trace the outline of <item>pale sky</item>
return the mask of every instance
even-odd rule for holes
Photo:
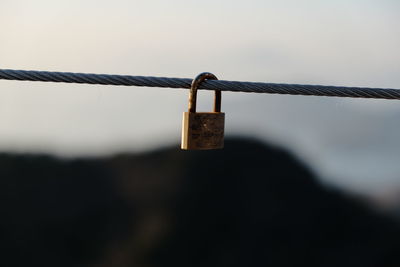
[[[212,72],[221,79],[230,80],[400,88],[400,1],[389,0],[305,1],[296,0],[256,1],[188,1],[68,0],[0,0],[0,68],[158,76],[191,78],[204,71]],[[91,155],[143,150],[180,142],[181,113],[187,109],[188,91],[167,89],[65,84],[0,81],[0,151],[43,152],[61,155]],[[237,93],[223,93],[223,110],[226,114],[226,134],[244,134],[284,145],[309,164],[330,183],[361,191],[376,191],[391,187],[400,187],[400,102],[395,101],[268,95]],[[203,110],[211,109],[212,92],[201,92],[199,107]]]

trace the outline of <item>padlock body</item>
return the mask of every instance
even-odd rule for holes
[[[223,148],[224,144],[224,129],[225,113],[219,112],[183,112],[182,135],[181,148],[187,150],[197,150],[218,149]]]

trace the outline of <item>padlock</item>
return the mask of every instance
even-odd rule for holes
[[[215,89],[214,112],[196,112],[197,89],[200,83],[207,79],[217,80],[217,77],[211,73],[201,73],[192,82],[190,91],[188,112],[183,112],[182,132],[181,149],[188,150],[200,150],[221,149],[224,145],[224,130],[225,114],[221,112],[221,91]]]

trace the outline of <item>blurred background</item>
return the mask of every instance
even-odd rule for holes
[[[394,101],[223,92],[222,108],[226,115],[226,149],[217,151],[187,152],[179,150],[182,112],[187,110],[188,91],[179,89],[127,87],[7,81],[0,79],[0,265],[9,266],[215,266],[399,266],[400,240],[400,102]],[[193,1],[71,0],[0,0],[0,68],[192,78],[204,71],[212,72],[221,80],[400,88],[400,15],[400,2],[395,0],[344,0],[328,1],[306,0]],[[201,92],[198,101],[198,110],[211,110],[213,92]]]
[[[309,0],[249,1],[206,0],[202,1],[180,0],[161,1],[95,0],[80,1],[76,0],[0,0],[0,48],[1,68],[177,77],[191,78],[204,71],[214,72],[220,79],[228,80],[400,88],[400,52],[400,2],[393,0],[348,0],[326,1]],[[400,191],[400,125],[400,104],[396,101],[251,94],[223,92],[223,110],[226,114],[226,134],[246,135],[282,145],[292,151],[321,177],[322,181],[348,191],[369,195],[386,202],[395,203]],[[0,81],[0,150],[4,152],[33,153],[47,153],[66,157],[109,155],[121,152],[143,151],[179,142],[182,112],[186,110],[188,94],[187,90],[149,88]],[[206,110],[211,108],[212,92],[200,92],[199,109]]]

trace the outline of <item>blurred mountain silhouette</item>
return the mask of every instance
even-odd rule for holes
[[[231,138],[226,141],[225,149],[214,151],[179,151],[178,146],[136,155],[126,154],[108,158],[66,160],[40,155],[0,155],[0,208],[1,212],[0,231],[0,266],[183,266],[363,266],[400,266],[400,225],[393,219],[370,209],[360,200],[319,184],[308,168],[283,149],[245,138]]]

